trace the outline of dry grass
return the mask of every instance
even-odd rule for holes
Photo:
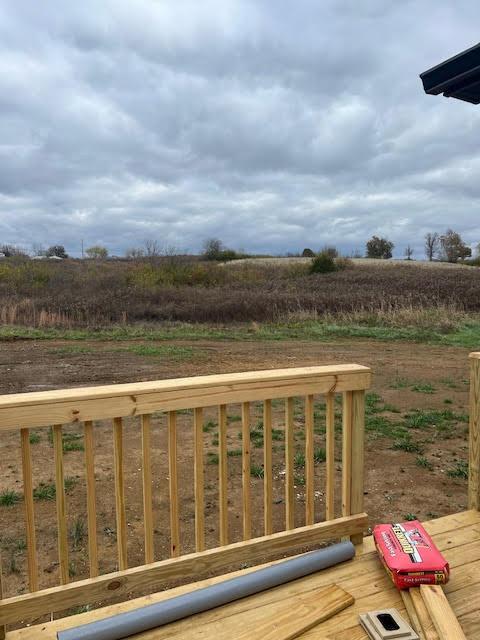
[[[95,327],[144,322],[194,322],[201,323],[272,322],[322,319],[327,321],[392,326],[432,326],[447,331],[467,314],[480,312],[480,270],[476,268],[414,262],[355,260],[353,267],[335,273],[309,275],[309,259],[287,259],[275,262],[264,259],[240,261],[227,266],[190,260],[166,260],[155,262],[110,261],[106,262],[66,261],[59,263],[45,263],[5,261],[0,264],[0,324],[40,327]]]

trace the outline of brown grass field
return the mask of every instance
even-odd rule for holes
[[[161,322],[225,323],[242,322],[280,322],[286,319],[358,313],[389,313],[404,310],[447,309],[460,312],[480,312],[480,268],[437,263],[365,260],[351,261],[345,269],[331,274],[308,274],[308,260],[300,258],[243,260],[225,265],[184,258],[174,257],[145,261],[82,261],[68,260],[57,263],[3,260],[0,264],[0,323],[33,326],[95,327],[122,324]]]

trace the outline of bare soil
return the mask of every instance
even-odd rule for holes
[[[365,504],[371,523],[416,517],[427,519],[466,509],[466,479],[447,474],[467,457],[467,426],[464,417],[468,410],[468,363],[466,350],[413,344],[347,340],[331,342],[177,342],[173,343],[25,341],[0,343],[0,393],[26,392],[59,388],[269,368],[354,362],[373,367],[374,377],[371,409],[372,427],[367,430]],[[116,551],[111,424],[97,422],[96,439],[97,513],[101,571],[116,569]],[[83,451],[65,451],[65,475],[72,479],[67,491],[72,579],[88,576],[88,564]],[[126,494],[130,565],[143,563],[143,542],[139,423],[129,419],[125,420]],[[6,596],[25,591],[26,555],[24,545],[23,504],[22,500],[11,506],[0,506],[0,538]],[[165,417],[158,413],[152,421],[152,453],[154,485],[155,550],[157,560],[169,556],[168,471],[166,452]],[[183,411],[179,418],[179,455],[182,552],[194,550],[193,521],[192,415]],[[41,587],[58,584],[57,543],[55,533],[55,500],[35,500]],[[207,547],[218,544],[218,467],[215,463],[216,414],[214,409],[205,411],[205,441],[206,525]],[[449,410],[463,419],[451,418],[443,431],[433,418],[427,426],[411,430],[413,440],[423,448],[420,452],[394,449],[396,438],[375,427],[378,416],[390,424],[401,424],[412,410],[443,412]],[[283,403],[274,400],[274,427],[279,431],[274,450],[274,530],[284,529],[284,488]],[[7,490],[22,491],[18,432],[3,434],[0,464],[0,492]],[[229,456],[229,521],[231,542],[241,539],[241,457]],[[53,450],[48,429],[37,429],[38,441],[33,442],[34,486],[54,481]],[[241,448],[239,406],[229,406],[228,449],[233,452]],[[262,533],[262,479],[251,477],[255,536]],[[324,518],[324,462],[316,464],[316,519]],[[299,464],[296,485],[297,504],[296,525],[304,524],[303,470]],[[302,400],[296,404],[296,444],[299,454],[304,450]],[[321,398],[317,398],[316,447],[325,447]],[[169,355],[138,355],[139,346],[161,347],[166,344],[178,348]],[[66,426],[72,442],[82,443],[79,425]],[[262,466],[262,448],[251,447],[254,465]],[[261,405],[252,405],[252,426],[262,419]],[[338,482],[342,463],[338,461]]]

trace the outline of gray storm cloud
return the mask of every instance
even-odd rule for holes
[[[360,3],[346,0],[285,2],[225,0],[162,2],[150,0],[67,3],[4,0],[0,6],[0,241],[24,245],[62,243],[75,256],[81,244],[102,243],[118,254],[150,237],[178,249],[198,250],[204,238],[215,235],[233,247],[262,252],[286,252],[333,242],[347,252],[362,247],[372,232],[388,235],[396,244],[398,256],[409,242],[420,258],[423,233],[453,226],[471,243],[480,242],[480,107],[423,94],[418,73],[478,41],[478,2],[395,2],[372,0]]]

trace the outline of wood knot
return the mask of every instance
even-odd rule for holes
[[[122,581],[120,580],[114,580],[109,583],[108,584],[107,589],[112,591],[117,589],[121,587],[122,585]]]

